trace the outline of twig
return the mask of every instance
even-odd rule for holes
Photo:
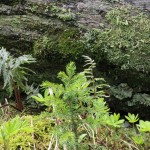
[[[4,111],[2,106],[0,102],[0,107],[3,115],[4,115]]]
[[[17,110],[21,112],[18,108],[10,104],[3,104],[5,105],[0,105],[0,109],[1,108],[5,107],[10,106]]]
[[[58,142],[58,138],[56,134],[56,142],[54,150],[59,150],[58,145],[59,145]]]
[[[92,133],[93,143],[95,146],[96,144],[94,131],[90,126],[89,124],[85,124],[88,126]]]
[[[9,114],[10,114],[10,109],[9,105],[6,107],[6,113]],[[8,101],[5,97],[5,103],[8,104],[9,104]]]
[[[51,136],[53,137],[51,137],[49,145],[48,150],[51,150],[52,146],[54,142],[54,135]]]
[[[129,149],[132,150],[132,147],[136,149],[137,150],[139,150],[137,147],[123,140],[120,140],[125,143],[129,146]]]
[[[63,144],[63,150],[67,150],[67,145],[65,144]]]

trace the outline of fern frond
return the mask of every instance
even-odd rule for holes
[[[32,63],[36,61],[35,58],[34,58],[30,55],[25,55],[21,56],[15,59],[15,61],[14,68],[18,68],[20,65]]]
[[[68,84],[69,78],[66,74],[66,73],[61,71],[61,72],[58,73],[58,77],[66,86],[67,82]]]
[[[24,82],[28,81],[27,80],[26,75],[27,75],[27,71],[31,71],[31,70],[27,68],[22,66],[23,65],[29,63],[35,62],[35,58],[34,58],[30,55],[24,55],[17,58],[14,58],[14,57],[10,55],[10,53],[5,50],[7,49],[2,48],[0,51],[0,75],[2,74],[4,82],[4,84],[3,88],[7,88],[9,91],[9,93],[12,93],[13,85],[15,82],[19,87],[23,88],[25,87]]]
[[[88,56],[83,55],[84,60],[85,58],[85,63],[84,67],[87,66],[89,67],[86,69],[84,69],[84,72],[87,78],[90,79],[94,78],[94,76],[93,71],[96,66],[96,64],[94,60],[93,60]]]
[[[76,67],[75,63],[74,62],[70,62],[66,67],[66,73],[70,79],[72,77],[75,75]]]
[[[10,53],[6,51],[7,50],[2,47],[2,49],[0,51],[0,75],[2,73],[3,67],[4,67],[6,62],[10,56]]]
[[[82,56],[85,60],[85,65],[83,66],[90,66],[88,67],[92,66],[90,67],[94,68],[96,67],[96,64],[94,60],[93,60],[88,56],[82,55]]]
[[[102,83],[106,81],[102,78],[95,78],[94,75],[93,71],[96,66],[96,64],[94,60],[93,60],[88,56],[83,55],[83,56],[85,60],[85,65],[83,66],[88,66],[88,68],[83,70],[85,71],[84,72],[87,78],[90,83],[91,86],[89,87],[91,95],[95,96],[94,97],[94,98],[105,97],[104,91],[102,89],[107,86],[109,85],[105,84]]]

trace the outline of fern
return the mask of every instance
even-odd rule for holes
[[[14,66],[14,68],[17,68],[21,66],[21,65],[28,64],[35,62],[35,58],[34,58],[30,55],[24,55],[22,56],[21,56],[15,59]],[[26,69],[27,69],[27,68],[26,67]]]
[[[24,55],[17,58],[14,58],[14,57],[10,55],[10,53],[5,50],[7,49],[2,48],[0,51],[0,75],[2,75],[4,84],[3,88],[7,90],[9,94],[9,96],[12,96],[13,90],[14,90],[18,109],[22,112],[23,106],[20,96],[19,88],[23,89],[23,90],[27,89],[25,88],[25,84],[27,81],[26,74],[27,76],[27,71],[31,71],[31,70],[25,67],[22,66],[25,64],[27,64],[35,62],[35,58],[34,58],[30,55]]]
[[[77,129],[80,125],[82,121],[79,117],[82,113],[84,114],[88,108],[84,107],[83,108],[83,103],[88,101],[90,99],[89,92],[87,87],[89,84],[83,72],[79,73],[76,73],[76,67],[74,62],[70,62],[66,67],[66,72],[63,72],[63,71],[58,74],[58,78],[61,80],[62,84],[55,84],[47,81],[42,83],[42,87],[45,88],[45,93],[43,97],[40,93],[36,96],[31,96],[38,101],[43,103],[50,108],[48,109],[52,111],[51,116],[52,116],[57,119],[56,120],[56,125],[54,131],[57,131],[54,134],[60,137],[60,141],[62,141],[62,138],[66,137],[66,135],[71,136],[67,134],[71,133],[73,138],[75,142],[73,142],[75,147],[78,147],[77,142],[78,144],[78,133]],[[65,129],[71,130],[69,132]],[[63,122],[62,124],[59,122]]]
[[[83,66],[85,67],[88,66],[88,68],[84,70],[85,73],[87,78],[90,78],[88,79],[93,80],[94,76],[93,71],[96,66],[96,63],[93,61],[95,60],[93,60],[88,56],[83,55],[84,59],[85,59],[85,63],[87,63]]]
[[[38,94],[36,96],[32,96],[34,99],[48,106],[48,112],[49,110],[51,116],[55,121],[55,125],[52,131],[52,134],[55,135],[56,141],[60,140],[59,142],[67,145],[67,148],[70,147],[70,149],[80,149],[79,141],[81,140],[81,135],[85,135],[83,137],[87,135],[88,134],[82,134],[80,130],[82,125],[86,122],[90,124],[91,126],[90,122],[94,123],[99,124],[99,118],[103,115],[109,111],[108,107],[106,106],[103,98],[94,99],[91,95],[89,86],[92,82],[87,80],[87,77],[85,76],[85,72],[76,73],[76,67],[74,62],[70,62],[66,67],[66,72],[62,71],[58,73],[58,78],[61,80],[62,84],[58,84],[52,83],[48,81],[43,82],[41,86],[45,89],[44,95]],[[93,63],[92,62],[92,67],[94,67]],[[90,70],[93,71],[93,69]],[[72,145],[73,147],[70,146]]]
[[[87,66],[89,67],[86,69],[84,69],[84,72],[91,85],[90,87],[90,91],[94,98],[104,97],[106,96],[103,90],[101,90],[105,87],[109,87],[107,86],[109,85],[105,84],[105,80],[102,78],[95,78],[94,75],[94,69],[96,68],[96,64],[94,60],[93,60],[88,56],[83,55],[84,60],[85,58],[85,63],[84,67],[88,67]]]
[[[14,57],[10,55],[10,53],[5,50],[7,49],[2,48],[0,51],[0,75],[2,75],[3,76],[4,84],[3,88],[7,88],[11,97],[13,90],[13,84],[15,83],[20,87],[23,89],[25,88],[23,81],[27,81],[26,75],[28,70],[29,71],[31,71],[27,68],[22,66],[22,65],[35,62],[35,58],[34,58],[30,55],[24,55],[17,58],[14,58]]]

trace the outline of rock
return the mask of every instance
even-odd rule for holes
[[[130,3],[134,6],[146,11],[149,13],[150,13],[150,0],[126,0],[126,2]]]
[[[3,5],[1,5],[0,10],[0,14],[6,15],[10,15],[11,13],[11,9],[12,11],[11,6]]]
[[[20,1],[16,0],[15,1],[11,0],[1,0],[0,5],[0,45],[5,47],[9,49],[14,49],[23,50],[27,49],[27,51],[33,49],[34,42],[38,39],[43,37],[46,33],[48,29],[59,26],[63,29],[64,24],[69,28],[73,25],[77,29],[81,27],[90,28],[101,28],[100,24],[103,24],[104,18],[106,13],[116,5],[109,3],[104,0],[78,0],[74,1],[70,0],[28,0],[24,1],[24,0]],[[138,7],[144,5],[149,11],[149,1],[147,0],[141,1],[137,0],[131,2]]]

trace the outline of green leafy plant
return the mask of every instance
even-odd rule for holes
[[[10,141],[9,141],[11,137],[19,132],[23,131],[26,132],[31,132],[33,131],[29,123],[30,122],[28,122],[25,120],[24,120],[17,116],[17,117],[14,118],[8,121],[3,123],[0,127],[0,138],[2,141],[4,145],[4,150],[8,150],[10,149],[9,144]]]
[[[110,126],[117,127],[117,128],[122,127],[119,125],[123,124],[124,120],[125,119],[120,119],[120,114],[118,114],[114,113],[114,115],[110,115],[109,117],[109,115],[105,115],[103,119],[104,119],[104,122]]]
[[[95,79],[93,70],[95,65],[93,60],[88,58],[89,61],[86,62],[90,69],[84,71],[76,74],[76,68],[75,63],[71,62],[66,66],[66,72],[58,72],[58,77],[62,83],[58,84],[47,81],[43,82],[41,86],[44,90],[44,94],[38,94],[31,97],[47,106],[47,111],[52,122],[52,128],[50,132],[50,136],[51,136],[48,149],[56,149],[60,148],[67,149],[95,149],[100,148],[100,144],[108,149],[114,149],[133,148],[137,149],[137,146],[133,140],[127,137],[127,134],[122,127],[125,119],[120,119],[120,114],[115,113],[110,115],[109,110],[104,99],[105,93],[102,91],[103,83],[97,83],[97,81],[101,81],[104,82],[104,80],[96,80]],[[132,131],[131,137],[133,137],[133,133]],[[128,143],[132,141],[132,144]],[[137,121],[136,115],[135,117]]]
[[[27,99],[26,97],[27,103],[28,104],[29,104],[33,107],[39,108],[37,107],[39,107],[39,103],[32,98],[33,95],[35,95],[39,93],[39,86],[37,86],[35,87],[34,83],[31,85],[26,84],[25,88],[25,92],[27,95]]]
[[[141,145],[145,144],[144,143],[144,140],[142,136],[136,135],[137,136],[133,136],[132,138],[136,144]]]
[[[37,115],[31,115],[33,116],[27,115],[23,115],[20,119],[20,121],[25,122],[23,121],[27,122],[29,127],[26,128],[31,128],[31,132],[26,131],[22,130],[18,132],[17,133],[10,136],[9,141],[9,150],[12,149],[12,150],[21,149],[29,150],[34,149],[38,149],[47,150],[49,143],[50,137],[51,139],[51,133],[50,135],[52,128],[53,130],[52,125],[53,127],[54,123],[48,112],[41,112],[41,114]],[[4,144],[2,139],[0,139],[0,149],[3,149]],[[9,121],[11,121],[10,119]]]
[[[58,18],[64,21],[69,21],[74,20],[75,16],[74,14],[69,11],[70,12],[62,13],[63,14],[58,14]]]
[[[150,132],[150,121],[146,121],[140,120],[138,125],[137,126],[139,131],[142,132]]]
[[[84,60],[85,58],[85,63],[84,67],[89,67],[85,69],[84,70],[85,75],[90,83],[89,89],[90,87],[90,92],[93,96],[94,98],[105,97],[106,97],[106,96],[103,90],[104,87],[108,87],[108,84],[106,84],[104,78],[96,78],[94,75],[94,70],[96,66],[96,64],[94,60],[93,60],[88,56],[83,55]]]
[[[55,137],[58,141],[58,134],[60,137],[62,132],[64,136],[67,126],[69,127],[71,132],[74,134],[75,140],[76,142],[75,147],[79,147],[77,145],[78,137],[78,133],[77,129],[80,124],[81,121],[79,117],[81,113],[85,114],[86,106],[84,110],[83,104],[86,102],[88,103],[89,95],[87,87],[89,84],[86,79],[83,72],[75,74],[76,68],[75,64],[72,62],[66,66],[66,74],[65,72],[61,72],[58,74],[58,78],[61,79],[61,80],[63,84],[56,84],[46,81],[48,82],[43,82],[42,87],[46,89],[43,96],[40,94],[36,95],[38,96],[33,96],[36,100],[43,103],[47,106],[49,106],[49,111],[52,111],[51,116],[55,117],[56,123],[56,128],[59,128],[56,130],[56,134],[57,136]],[[60,133],[60,128],[63,129]],[[65,123],[66,127],[64,129],[64,125]],[[58,129],[59,131],[59,135],[58,133]],[[60,125],[62,124],[63,126]]]
[[[145,121],[141,120],[140,119],[139,124],[136,125],[138,130],[138,135],[136,135],[132,136],[133,141],[139,146],[139,149],[148,149],[150,145],[149,143],[150,129],[150,121]]]
[[[149,35],[148,33],[150,29],[149,22],[150,24],[150,20],[146,14],[142,13],[137,9],[129,5],[128,7],[126,6],[120,7],[116,9],[110,11],[106,16],[107,19],[111,25],[109,30],[106,30],[106,32],[104,35],[106,39],[105,48],[105,53],[107,53],[107,57],[110,62],[120,66],[122,70],[131,69],[144,72],[150,71],[149,63],[148,59],[149,55],[149,45],[146,43],[149,43]],[[143,24],[142,26],[143,22],[145,22],[144,25]]]
[[[27,81],[26,74],[27,76],[27,71],[31,71],[31,70],[25,67],[22,66],[25,64],[29,64],[35,62],[35,58],[34,58],[30,55],[24,55],[17,58],[14,58],[10,53],[5,50],[7,49],[2,48],[0,51],[0,75],[2,75],[4,83],[3,89],[4,88],[8,89],[9,94],[11,97],[14,89],[16,100],[17,108],[22,111],[23,107],[22,101],[20,95],[19,88],[24,89],[25,89],[25,83],[23,83]]]
[[[132,101],[129,101],[128,104],[130,106],[134,106],[141,105],[148,106],[146,107],[150,106],[150,94],[142,93],[135,93],[137,94],[133,95],[133,97]]]
[[[64,147],[64,143],[68,147],[78,149],[80,146],[78,142],[80,141],[81,142],[83,137],[84,139],[87,134],[88,133],[80,133],[80,130],[81,126],[85,126],[84,122],[87,120],[88,126],[88,130],[93,120],[97,125],[103,113],[104,114],[107,113],[109,109],[108,108],[101,95],[101,99],[100,97],[100,92],[98,97],[98,91],[96,92],[97,96],[93,97],[92,91],[89,87],[89,86],[92,82],[88,80],[86,76],[85,75],[85,71],[78,73],[76,73],[76,67],[74,62],[70,62],[66,67],[66,72],[61,72],[58,74],[58,78],[62,81],[62,84],[58,84],[52,83],[48,81],[43,82],[41,86],[45,89],[44,93],[44,97],[41,93],[36,96],[31,97],[47,106],[48,106],[48,111],[49,111],[52,118],[55,118],[55,125],[52,133],[52,137],[53,137],[50,142],[50,147],[54,144],[53,140],[55,139],[56,142],[55,147],[59,147],[58,143],[62,143]],[[72,140],[68,142],[69,139],[73,139]],[[60,141],[66,141],[65,143]],[[95,136],[94,138],[93,136],[93,142],[94,140]],[[66,140],[61,140],[65,138]]]
[[[138,149],[137,147],[142,148],[148,148],[145,143],[147,138],[148,124],[140,127],[138,125],[138,129],[144,129],[145,133],[141,133],[145,144],[142,144],[142,138],[139,138],[139,147],[136,142],[137,139],[138,141],[138,137],[132,137],[135,132],[127,131],[120,127],[123,125],[124,119],[120,119],[120,114],[115,113],[110,115],[109,110],[104,99],[104,92],[99,92],[99,90],[102,91],[102,86],[95,80],[93,69],[89,69],[88,72],[84,71],[76,74],[76,67],[74,62],[70,62],[66,67],[66,71],[64,72],[62,71],[58,73],[58,77],[62,83],[58,84],[47,81],[44,81],[41,86],[43,90],[43,94],[39,93],[31,97],[41,103],[47,106],[46,111],[39,116],[35,116],[30,120],[30,124],[33,128],[32,133],[26,134],[27,133],[23,130],[16,131],[17,126],[21,129],[20,125],[13,127],[12,122],[9,131],[12,132],[12,135],[10,134],[9,138],[5,138],[5,132],[1,130],[3,136],[0,142],[4,143],[3,140],[9,141],[9,148],[16,149],[18,148],[23,149],[56,149],[98,149],[129,149],[133,148]],[[132,120],[137,120],[137,116],[133,117],[131,113],[128,117]],[[95,63],[91,60],[86,63],[90,63],[89,67]],[[99,84],[101,88],[96,88]],[[20,121],[15,122],[14,120],[13,125]],[[29,123],[24,116],[25,121]],[[131,135],[132,139],[127,136]],[[23,134],[26,138],[22,138]],[[93,80],[95,85],[93,87]],[[21,134],[20,131],[24,131]],[[91,71],[93,74],[90,74]]]
[[[131,98],[132,97],[133,89],[129,87],[126,83],[122,83],[117,86],[111,86],[110,89],[112,95],[116,98],[120,100],[126,99],[127,98]]]
[[[125,117],[129,122],[133,124],[133,128],[134,127],[134,123],[138,121],[139,120],[138,115],[137,113],[136,117],[134,114],[128,113],[128,116],[125,116]]]

